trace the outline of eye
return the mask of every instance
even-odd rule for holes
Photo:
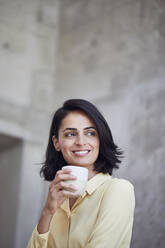
[[[96,136],[96,132],[94,131],[88,131],[86,135],[89,136]]]
[[[71,132],[67,133],[65,133],[64,136],[67,137],[71,137],[77,135],[75,133]]]

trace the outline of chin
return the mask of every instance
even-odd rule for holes
[[[81,162],[76,162],[78,163],[75,162],[71,164],[73,165],[83,167],[87,167],[87,168],[94,164],[95,163],[91,163],[87,162],[89,163]]]
[[[84,167],[90,167],[92,164],[93,166],[96,160],[91,159],[90,161],[88,157],[88,159],[86,158],[80,158],[78,159],[68,159],[64,160],[66,161],[68,165],[72,165]]]

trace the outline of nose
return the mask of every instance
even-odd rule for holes
[[[82,134],[78,134],[80,135],[77,135],[75,142],[76,145],[85,145],[86,143],[85,136]]]

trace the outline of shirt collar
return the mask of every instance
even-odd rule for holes
[[[67,214],[69,217],[70,213],[69,200],[69,198],[68,198],[61,204],[60,208],[64,210]]]
[[[107,173],[106,174],[102,173],[99,173],[97,174],[89,180],[88,180],[85,193],[77,199],[77,200],[74,205],[74,208],[78,205],[87,194],[91,195],[96,189],[108,179],[112,177]],[[67,198],[62,204],[60,207],[62,209],[66,212],[68,216],[70,215],[71,211],[70,212],[69,202],[69,198]]]
[[[90,195],[102,184],[108,179],[112,177],[107,173],[106,174],[102,173],[99,173],[97,174],[88,181],[87,184],[86,190],[89,195]]]

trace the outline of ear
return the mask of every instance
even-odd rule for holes
[[[54,135],[52,138],[52,140],[53,144],[56,150],[56,151],[60,151],[60,148],[58,140]]]

